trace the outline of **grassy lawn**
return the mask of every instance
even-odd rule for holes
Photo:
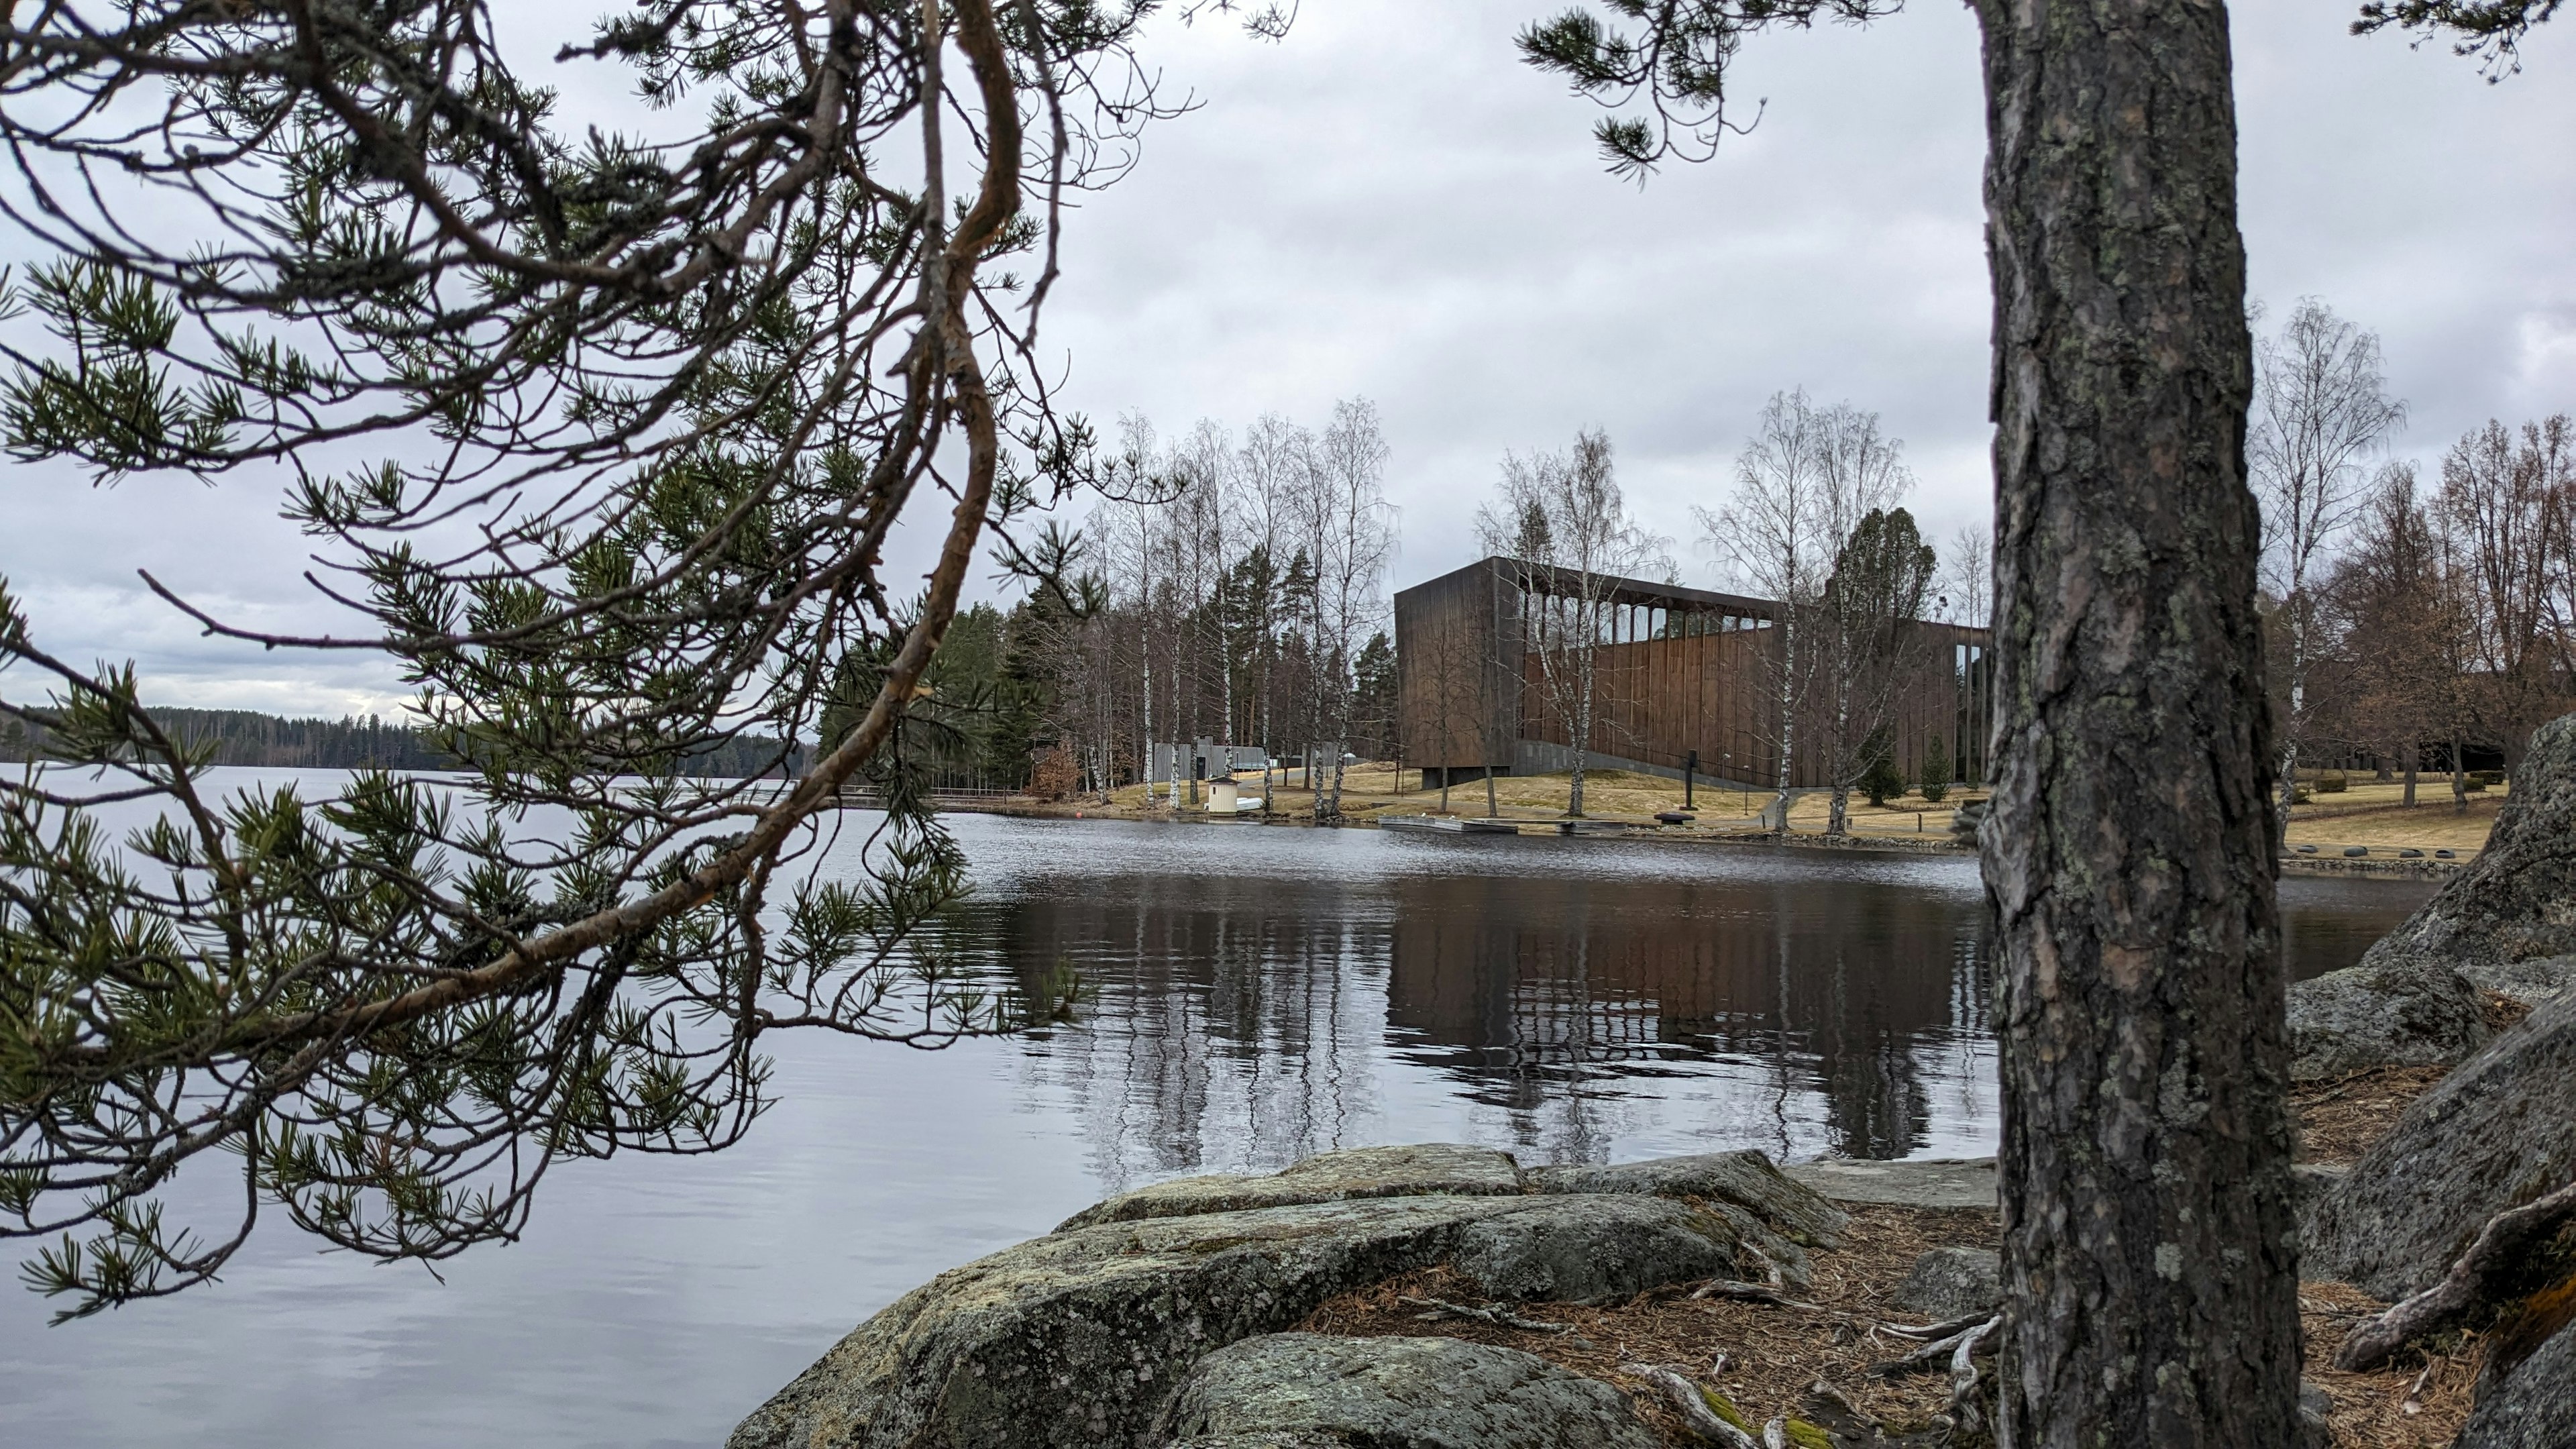
[[[2483,847],[2506,789],[2502,784],[2469,794],[2466,814],[2455,812],[2447,776],[2419,777],[2416,806],[2410,810],[2402,804],[2402,783],[2383,784],[2356,777],[2345,792],[2314,795],[2309,803],[2294,807],[2287,835],[2291,845],[2317,844],[2322,854],[2345,847],[2448,849],[2467,852]]]
[[[2378,853],[2405,847],[2473,852],[2483,845],[2504,792],[2502,785],[2470,795],[2467,815],[2453,813],[2447,778],[2421,778],[2415,809],[2401,806],[2402,787],[2355,778],[2347,792],[2319,796],[2294,810],[2287,838],[2292,845],[2317,844],[2322,855],[2360,844]],[[1876,808],[1856,794],[1849,801],[1848,825],[1854,835],[1947,838],[1953,808],[1984,793],[1956,786],[1941,803],[1911,793]],[[1586,814],[1589,818],[1641,822],[1683,805],[1680,781],[1604,769],[1586,772]],[[1438,811],[1439,791],[1422,789],[1420,773],[1376,762],[1350,767],[1345,774],[1344,809],[1351,816]],[[1560,774],[1498,778],[1494,783],[1497,808],[1502,816],[1535,821],[1563,816],[1569,776]],[[1698,827],[1744,830],[1771,798],[1769,793],[1702,781],[1694,791]],[[1087,813],[1128,816],[1169,811],[1159,792],[1149,808],[1141,786],[1117,790],[1108,810],[1088,801],[1068,802]],[[1829,799],[1823,792],[1798,796],[1789,819],[1793,833],[1823,833],[1829,816]],[[1487,796],[1482,780],[1469,780],[1450,787],[1450,814],[1484,816]],[[1279,788],[1271,809],[1291,817],[1312,815],[1314,796],[1304,788]],[[1239,777],[1248,794],[1259,792],[1259,775]]]

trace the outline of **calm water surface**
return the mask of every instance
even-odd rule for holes
[[[1992,1150],[1996,1106],[1977,877],[1971,861],[1655,844],[959,817],[981,892],[955,930],[1028,974],[1070,961],[1098,988],[1075,1027],[930,1053],[817,1039],[781,1042],[777,1107],[744,1145],[715,1158],[571,1164],[554,1170],[526,1239],[427,1272],[319,1253],[291,1231],[263,1229],[218,1286],[53,1330],[33,1294],[0,1294],[0,1441],[36,1445],[715,1445],[737,1419],[867,1314],[939,1270],[1035,1234],[1109,1191],[1188,1172],[1273,1168],[1317,1149],[1393,1141],[1466,1140],[1514,1150],[1526,1162],[1597,1161],[1750,1146],[1784,1157],[1968,1155]],[[2290,880],[2283,888],[2294,972],[2346,965],[2427,894],[2411,882]]]

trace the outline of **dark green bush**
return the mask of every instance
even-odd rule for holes
[[[1902,795],[1908,788],[1903,773],[1898,769],[1890,755],[1881,752],[1858,781],[1860,789],[1874,807],[1884,807],[1890,799]]]
[[[1952,764],[1946,742],[1936,733],[1929,742],[1921,764],[1920,779],[1920,793],[1927,802],[1938,803],[1944,800],[1951,784]]]
[[[2321,772],[2316,779],[2312,789],[2318,794],[2345,793],[2348,789],[2348,776],[2342,772]]]

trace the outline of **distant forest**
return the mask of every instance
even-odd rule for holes
[[[463,767],[456,757],[430,743],[417,729],[375,716],[338,719],[286,718],[250,711],[152,707],[148,712],[157,724],[181,739],[216,742],[215,764],[272,768],[382,768],[398,770],[455,770]],[[775,769],[775,741],[754,738],[727,742],[691,756],[684,775],[734,777]],[[41,732],[16,719],[0,720],[0,762],[22,762],[42,749]],[[802,769],[806,750],[791,752],[790,768]]]

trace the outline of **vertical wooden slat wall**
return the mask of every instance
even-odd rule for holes
[[[1704,775],[1766,785],[1776,780],[1776,703],[1768,658],[1779,642],[1774,602],[1635,580],[1622,582],[1610,638],[1597,659],[1598,695],[1590,751],[1675,769],[1695,750]],[[1400,733],[1406,765],[1450,769],[1510,768],[1516,739],[1571,746],[1568,725],[1549,707],[1538,657],[1517,651],[1519,568],[1490,558],[1399,593],[1395,598]],[[1958,779],[1983,780],[1990,690],[1989,633],[1981,629],[1925,621],[1915,661],[1899,684],[1892,735],[1899,767],[1913,780],[1935,735],[1941,735]],[[1811,690],[1795,722],[1793,786],[1822,784],[1817,745],[1830,715],[1828,703]]]

